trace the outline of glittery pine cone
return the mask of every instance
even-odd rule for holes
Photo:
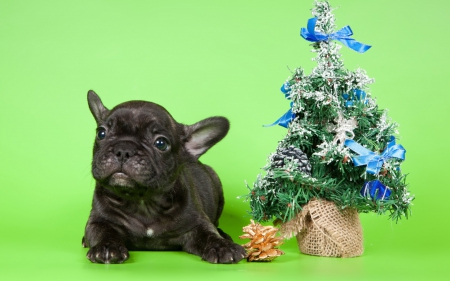
[[[278,230],[277,228],[270,226],[263,226],[251,220],[251,224],[244,227],[243,228],[244,235],[240,236],[241,239],[251,239],[248,243],[244,244],[243,246],[247,252],[247,261],[267,262],[271,261],[277,257],[284,254],[281,250],[274,248],[284,243],[282,237],[275,237]]]
[[[289,160],[294,162],[298,164],[298,169],[302,172],[306,174],[311,174],[311,165],[306,154],[298,148],[293,146],[289,146],[288,148],[282,148],[278,149],[276,153],[272,157],[271,161],[272,163],[272,168],[281,168],[285,166],[285,160]]]

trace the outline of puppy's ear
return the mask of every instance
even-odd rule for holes
[[[88,93],[88,100],[89,108],[97,123],[99,123],[106,118],[107,115],[109,111],[103,104],[99,96],[92,90],[91,89]]]
[[[187,151],[192,155],[198,159],[204,153],[215,144],[225,137],[229,129],[229,122],[226,118],[222,117],[212,117],[203,120],[190,126],[185,126],[184,128],[185,132],[184,145]]]

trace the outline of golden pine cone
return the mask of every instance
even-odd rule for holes
[[[247,252],[247,261],[271,261],[277,257],[285,253],[280,250],[275,248],[284,243],[282,237],[274,237],[278,231],[278,229],[272,226],[264,226],[251,220],[251,224],[243,227],[243,232],[246,233],[238,238],[243,239],[251,239],[248,243],[244,244],[243,246]]]

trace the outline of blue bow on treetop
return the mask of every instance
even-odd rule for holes
[[[315,29],[316,23],[318,19],[316,18],[309,19],[307,24],[307,28],[302,28],[300,33],[303,38],[309,41],[314,42],[324,41],[331,40],[337,40],[346,46],[360,53],[366,52],[372,46],[361,43],[350,37],[353,33],[350,27],[346,26],[334,33],[330,34],[325,34],[320,32],[316,32]]]
[[[292,112],[292,108],[293,102],[290,103],[291,108],[281,117],[273,123],[269,125],[264,125],[264,127],[268,127],[276,125],[279,125],[283,127],[287,128],[290,122],[295,118],[295,114]],[[280,90],[282,91],[285,96],[286,99],[290,99],[289,94],[291,89],[289,83],[284,83],[281,88]]]
[[[375,200],[380,200],[389,199],[389,198],[391,194],[391,190],[378,180],[374,180],[372,181],[366,182],[360,192],[360,194],[364,197],[370,197]]]
[[[386,161],[391,158],[396,158],[404,161],[406,150],[400,145],[395,143],[395,138],[391,135],[391,141],[387,144],[387,148],[380,154],[375,153],[364,147],[353,140],[349,139],[345,141],[344,145],[348,147],[353,151],[360,155],[351,158],[355,166],[367,165],[366,170],[367,173],[377,175],[381,168]]]

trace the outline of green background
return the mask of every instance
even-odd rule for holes
[[[224,185],[226,204],[220,225],[237,241],[243,226],[249,223],[248,204],[238,196],[246,194],[245,180],[252,184],[269,155],[286,132],[282,127],[262,128],[284,114],[290,105],[278,89],[295,67],[303,66],[308,74],[314,64],[310,44],[299,36],[299,31],[311,16],[312,1],[212,0],[130,1],[97,0],[51,1],[0,0],[0,280],[7,280],[196,280],[270,280],[289,278],[308,280],[447,280],[450,273],[448,200],[450,193],[448,182],[449,97],[448,90],[449,1],[439,0],[388,0],[366,1],[332,0],[339,28],[350,24],[358,41],[374,46],[363,55],[342,47],[342,53],[347,69],[364,68],[377,82],[370,87],[381,108],[389,108],[389,116],[400,125],[401,144],[407,149],[407,160],[401,167],[409,174],[410,191],[416,196],[411,217],[396,224],[384,216],[362,213],[365,252],[362,257],[346,259],[316,257],[300,254],[294,238],[281,247],[287,253],[271,263],[249,263],[243,261],[235,265],[215,265],[200,261],[199,257],[180,252],[132,252],[130,260],[122,265],[91,264],[85,257],[87,250],[81,247],[81,239],[89,212],[94,183],[90,173],[91,152],[96,125],[88,109],[85,93],[93,88],[108,107],[133,98],[161,103],[180,122],[188,124],[213,115],[223,115],[231,120],[231,129],[228,136],[200,159],[216,169]]]

